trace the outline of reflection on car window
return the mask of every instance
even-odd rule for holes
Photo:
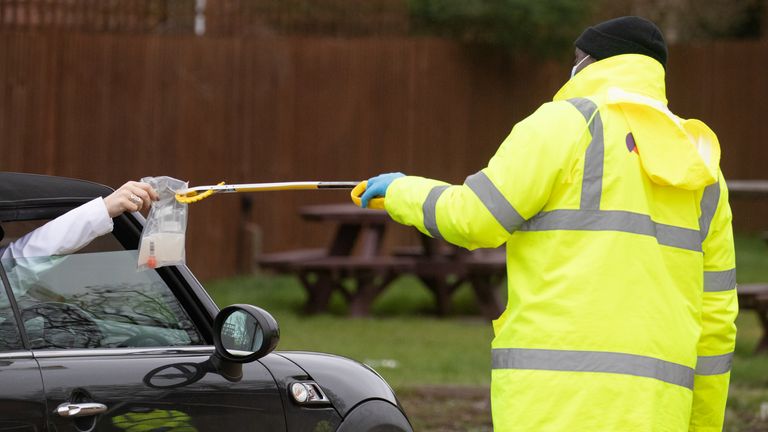
[[[13,311],[10,306],[5,288],[0,284],[0,352],[7,351],[18,350],[22,349],[22,346],[17,326],[17,323],[14,317]]]
[[[32,349],[144,347],[199,345],[205,342],[167,285],[155,271],[136,272],[137,250],[122,251],[86,253],[57,257],[25,258],[2,260],[2,264],[8,276]]]

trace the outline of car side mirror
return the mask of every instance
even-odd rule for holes
[[[219,373],[230,381],[238,381],[242,376],[242,364],[254,361],[266,355],[275,349],[279,341],[279,329],[276,320],[266,311],[255,306],[244,304],[238,304],[224,307],[214,319],[213,334],[215,353],[211,356],[211,361]]]

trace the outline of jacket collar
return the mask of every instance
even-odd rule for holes
[[[617,87],[624,91],[639,94],[654,99],[665,105],[667,104],[665,88],[665,70],[659,62],[650,57],[637,54],[625,54],[607,58],[588,65],[567,82],[556,94],[553,100],[558,101],[572,98],[593,96],[602,97],[608,93],[609,89]]]

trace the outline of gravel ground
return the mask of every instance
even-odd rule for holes
[[[490,404],[490,389],[485,387],[436,386],[426,387],[402,388],[397,390],[398,397],[416,432],[492,432]],[[757,408],[742,400],[748,398],[747,391],[732,387],[732,393],[727,414],[726,429],[730,432],[768,432],[768,402],[764,402]],[[763,400],[761,392],[751,391],[757,394],[758,399]]]

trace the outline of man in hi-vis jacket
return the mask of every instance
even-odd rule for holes
[[[587,28],[575,42],[576,56],[571,78],[550,101],[516,125],[486,166],[459,185],[396,173],[370,178],[363,202],[382,195],[390,217],[427,234],[470,249],[507,245],[508,303],[505,312],[494,322],[495,337],[492,344],[492,411],[495,431],[721,431],[735,341],[737,305],[734,250],[726,184],[719,169],[720,149],[716,135],[701,121],[681,118],[669,111],[665,94],[666,45],[657,26],[639,17],[622,17]]]

